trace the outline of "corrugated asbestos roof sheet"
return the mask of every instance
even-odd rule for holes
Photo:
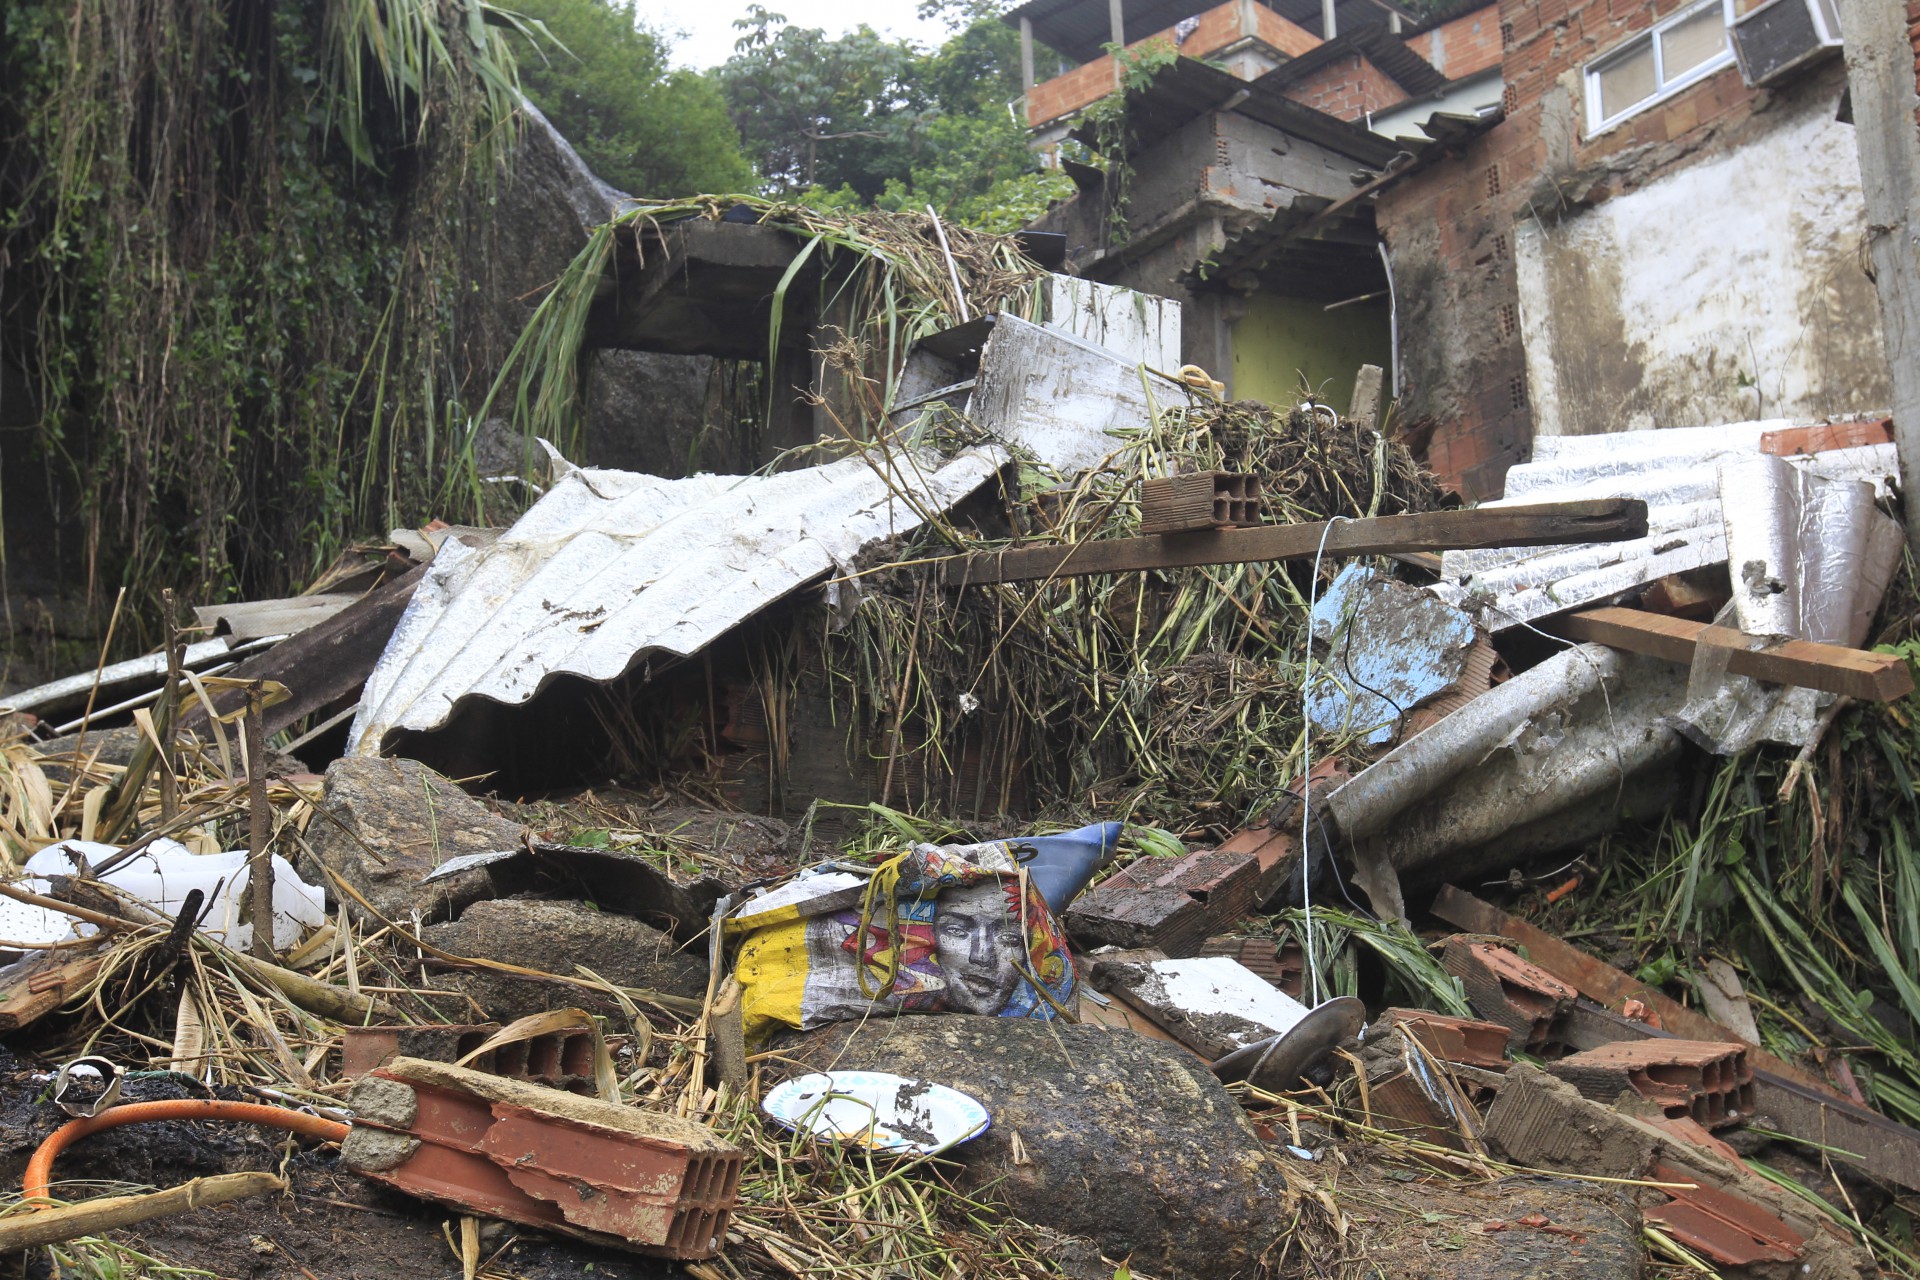
[[[1392,34],[1384,24],[1376,23],[1349,31],[1343,31],[1336,38],[1282,64],[1263,78],[1284,86],[1297,83],[1343,57],[1361,56],[1415,98],[1438,94],[1451,80],[1409,47],[1403,37]]]
[[[437,555],[366,686],[349,740],[349,753],[376,754],[399,731],[426,731],[445,725],[459,701],[475,696],[509,704],[525,703],[558,674],[610,681],[653,654],[687,657],[790,592],[846,564],[865,545],[919,527],[925,513],[945,510],[991,477],[1005,458],[998,450],[981,448],[952,458],[874,450],[874,466],[859,456],[812,468],[763,476],[700,476],[676,480],[618,471],[573,469],[493,544],[475,549],[450,538]]]
[[[1487,506],[1611,497],[1641,498],[1648,503],[1649,536],[1629,542],[1525,549],[1448,552],[1442,558],[1441,582],[1430,588],[1444,600],[1474,612],[1489,630],[1500,630],[1571,608],[1604,600],[1663,576],[1722,562],[1728,557],[1721,498],[1721,462],[1760,457],[1760,436],[1795,424],[1776,421],[1536,439],[1533,460],[1508,471],[1503,498]],[[1789,461],[1822,478],[1870,481],[1881,495],[1899,472],[1892,445],[1873,445],[1806,455]]]

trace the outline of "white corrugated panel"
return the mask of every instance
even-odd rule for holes
[[[1573,608],[1609,599],[1664,576],[1726,561],[1727,551],[1719,479],[1721,461],[1758,457],[1762,434],[1795,425],[1786,419],[1718,426],[1541,438],[1535,441],[1533,460],[1509,470],[1502,499],[1484,504],[1491,507],[1600,498],[1638,498],[1648,502],[1648,537],[1620,543],[1448,552],[1442,556],[1442,580],[1430,589],[1450,603],[1473,612],[1484,627],[1498,631]],[[1866,446],[1787,459],[1796,466],[1830,478],[1869,479],[1882,496],[1897,473],[1892,446]]]
[[[558,674],[605,682],[623,674],[650,653],[689,656],[775,601],[851,559],[870,542],[908,532],[977,489],[1005,460],[996,449],[972,449],[946,461],[932,454],[882,453],[769,476],[699,476],[677,480],[619,471],[572,469],[495,543],[476,549],[450,538],[436,556],[365,688],[349,741],[349,753],[376,754],[398,730],[427,731],[443,725],[464,697],[523,704]]]

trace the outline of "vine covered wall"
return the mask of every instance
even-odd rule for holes
[[[196,601],[288,590],[329,560],[354,537],[432,518],[471,519],[480,514],[469,419],[514,333],[482,251],[519,116],[515,51],[542,34],[480,0],[142,0],[9,0],[0,32],[0,408],[10,576],[80,578],[96,607],[128,587],[126,617],[139,618],[164,586]]]

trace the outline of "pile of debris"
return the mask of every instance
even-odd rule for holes
[[[1911,714],[1908,657],[1862,649],[1897,573],[1892,460],[1869,426],[1840,441],[1781,423],[1546,442],[1497,504],[1450,510],[1361,391],[1349,409],[1224,404],[1204,371],[1178,367],[1177,307],[1045,273],[924,231],[912,276],[935,325],[897,350],[855,324],[843,368],[887,370],[833,460],[751,476],[668,479],[566,465],[511,528],[398,531],[298,598],[202,612],[211,637],[94,671],[13,699],[0,826],[15,877],[0,890],[0,1031],[11,1054],[5,1141],[24,1191],[0,1219],[0,1249],[47,1248],[59,1272],[528,1275],[752,1276],[1862,1275],[1914,1266],[1903,1210],[1919,1179],[1920,1093],[1910,1025],[1860,987],[1887,989],[1915,1016],[1912,858],[1826,844],[1813,880],[1852,911],[1880,982],[1787,907],[1800,863],[1687,846],[1663,933],[1670,953],[1711,951],[1697,931],[1744,886],[1771,900],[1778,965],[1722,955],[1705,1013],[1661,989],[1675,970],[1627,972],[1458,886],[1490,882],[1541,919],[1584,907],[1609,958],[1647,959],[1606,913],[1634,823],[1667,811],[1691,776],[1742,768],[1759,742],[1800,750],[1786,796],[1871,715]],[[1784,969],[1809,995],[1844,985],[1847,1005],[1823,1023],[1765,997]],[[628,233],[656,250],[692,232],[635,219],[593,250],[609,260]],[[1890,800],[1850,829],[1901,820]]]

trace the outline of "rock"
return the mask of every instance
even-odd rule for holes
[[[756,461],[725,431],[706,432],[714,359],[710,357],[609,349],[591,351],[584,363],[584,464],[676,478],[701,470],[731,471],[751,468]],[[714,418],[722,421],[716,404]]]
[[[518,848],[526,838],[525,828],[494,815],[446,778],[415,760],[343,757],[327,768],[321,810],[307,826],[305,837],[316,858],[346,879],[385,917],[405,924],[416,909],[423,921],[443,920],[493,892],[484,869],[467,872],[430,884],[421,884],[422,878],[450,857]],[[303,855],[299,865],[304,875],[336,892],[330,880]],[[348,899],[349,912],[364,920],[362,908]]]
[[[1257,1258],[1286,1230],[1292,1215],[1284,1177],[1239,1108],[1195,1057],[1169,1044],[1093,1026],[960,1015],[908,1016],[827,1027],[785,1051],[816,1069],[875,1069],[924,1078],[959,1089],[983,1102],[993,1119],[986,1133],[948,1154],[964,1166],[961,1185],[993,1197],[1022,1219],[1048,1229],[1092,1239],[1110,1259],[1129,1258],[1134,1269],[1158,1276],[1214,1280],[1253,1275]],[[1016,1157],[1016,1134],[1026,1159]]]
[[[522,899],[496,899],[473,903],[453,922],[429,926],[420,936],[433,947],[461,957],[492,960],[570,977],[583,965],[614,984],[697,998],[705,996],[707,981],[703,959],[677,950],[669,936],[629,917],[598,911],[577,902]],[[438,977],[436,983],[472,997],[490,1017],[504,1022],[550,1009],[574,1006],[611,1014],[618,1006],[584,988],[485,970],[454,970]]]

